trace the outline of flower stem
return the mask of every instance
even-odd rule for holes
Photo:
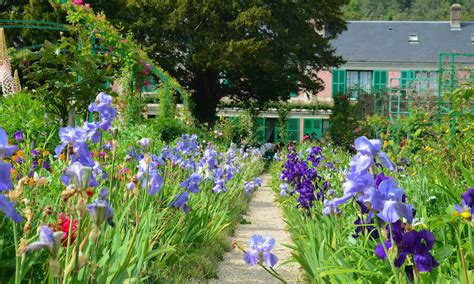
[[[66,268],[68,263],[68,260],[70,255],[70,251],[72,234],[73,223],[74,221],[73,214],[71,214],[70,224],[69,224],[67,241],[66,256],[64,262],[64,268]],[[64,274],[62,283],[68,284],[67,283],[67,271],[64,271]]]
[[[465,279],[465,283],[469,283],[469,279],[466,262],[463,250],[462,245],[460,238],[462,231],[458,232],[456,229],[456,239],[459,247],[459,251],[460,255],[461,263],[464,274]]]
[[[15,284],[20,284],[20,262],[20,258],[17,254],[18,246],[18,237],[16,227],[16,223],[13,221],[12,220],[13,224],[14,241],[15,255],[16,262],[15,267]]]

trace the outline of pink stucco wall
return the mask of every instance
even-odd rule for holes
[[[317,73],[317,77],[321,79],[323,81],[324,85],[324,89],[320,92],[317,95],[318,98],[322,98],[324,100],[331,99],[332,97],[332,73],[328,70],[324,70],[326,71],[320,71]]]
[[[304,131],[304,118],[302,117],[300,118],[299,119],[299,134],[300,132],[299,142],[302,142],[303,141]]]
[[[393,78],[400,78],[400,71],[388,71],[388,77],[387,88],[391,87],[390,86],[390,80]],[[392,87],[393,87],[397,88],[399,84],[399,80],[392,80]]]

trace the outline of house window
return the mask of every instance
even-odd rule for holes
[[[417,71],[415,76],[418,81],[418,86],[419,93],[424,93],[436,91],[438,90],[438,72],[436,71]]]
[[[414,44],[420,43],[419,42],[419,37],[417,33],[413,33],[409,35],[409,43]]]
[[[438,87],[438,72],[429,70],[401,70],[400,88],[405,91],[408,90],[416,92],[420,94],[427,94],[432,93],[437,91]]]
[[[355,71],[347,70],[346,73],[346,88],[348,93],[350,94],[351,98],[357,98],[362,93],[370,93],[372,84],[372,71]]]

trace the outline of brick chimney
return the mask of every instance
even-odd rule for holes
[[[451,30],[461,30],[461,5],[459,4],[454,4],[451,6],[450,23]]]

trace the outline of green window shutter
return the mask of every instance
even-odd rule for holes
[[[260,143],[265,143],[265,118],[259,118],[256,118],[256,126],[257,134],[256,132],[257,141]]]
[[[387,88],[388,76],[388,72],[383,70],[374,70],[373,77],[373,83],[374,90],[382,90]]]
[[[416,71],[412,70],[403,70],[401,71],[400,88],[405,88],[414,80],[409,80],[416,78]]]
[[[313,127],[313,119],[304,119],[304,128],[303,135],[307,134],[310,135],[312,131]]]
[[[321,139],[322,137],[322,119],[304,119],[304,133],[302,134],[307,134],[311,136],[311,135],[313,132],[317,134],[318,139]]]
[[[287,140],[290,141],[299,141],[299,119],[297,118],[290,118],[288,119],[287,130]]]
[[[346,90],[346,70],[342,69],[333,69],[332,72],[332,94],[333,96],[343,94],[345,94]]]

